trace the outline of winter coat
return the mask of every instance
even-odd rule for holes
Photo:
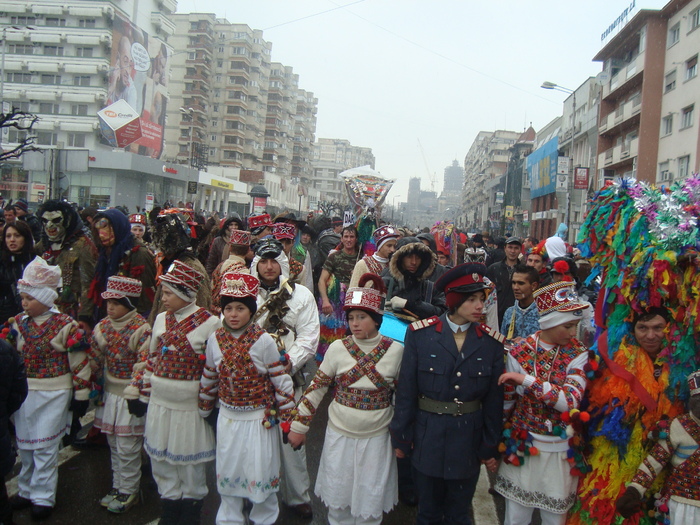
[[[21,300],[17,286],[17,282],[22,276],[24,270],[29,263],[34,258],[32,255],[28,261],[22,261],[16,256],[11,256],[6,260],[0,261],[0,324],[5,323],[8,318],[22,312]]]
[[[10,344],[0,338],[0,474],[3,478],[9,474],[15,464],[15,453],[13,449],[11,436],[9,430],[9,417],[19,409],[27,396],[28,390],[24,361]]]

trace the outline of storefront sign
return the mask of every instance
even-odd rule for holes
[[[196,194],[197,192],[197,187],[198,183],[195,181],[188,181],[187,186],[187,193],[190,194]]]
[[[504,192],[498,191],[495,195],[495,204],[503,204],[504,200]]]
[[[225,182],[212,178],[211,181],[211,185],[215,187],[231,190],[233,190],[235,186],[231,183]]]
[[[30,202],[36,202],[42,204],[45,198],[47,190],[47,185],[44,183],[31,183],[31,189],[29,198]]]
[[[147,193],[146,196],[145,204],[144,209],[149,212],[153,210],[154,204],[154,194],[152,193]]]
[[[265,212],[267,197],[253,197],[253,209],[252,213],[257,215],[261,214]]]
[[[576,167],[574,173],[574,189],[588,189],[589,183],[589,168],[583,167]]]

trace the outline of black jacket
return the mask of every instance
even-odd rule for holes
[[[415,237],[407,237],[399,240],[397,247],[382,275],[387,290],[386,305],[390,302],[392,297],[398,296],[407,299],[405,310],[414,315],[421,319],[442,314],[446,309],[444,293],[435,290],[435,283],[446,270],[444,266],[437,264],[435,254],[428,247]],[[421,263],[418,269],[414,274],[410,274],[403,269],[402,262],[404,258],[411,254],[417,254],[421,259]]]
[[[439,321],[421,329],[409,330],[406,336],[400,376],[397,387],[395,411],[390,427],[392,447],[411,454],[413,466],[423,474],[444,479],[466,479],[479,475],[480,459],[499,458],[498,447],[502,429],[503,401],[503,388],[498,386],[498,379],[504,370],[504,346],[471,323],[461,350],[457,348],[452,331],[447,323],[446,314],[439,317]],[[428,412],[418,408],[418,399],[421,395],[436,401],[481,401],[481,409],[459,416]]]
[[[9,343],[0,339],[0,476],[5,477],[13,468],[15,461],[15,453],[12,446],[12,441],[8,426],[10,416],[19,409],[27,396],[28,390],[24,361]]]
[[[18,218],[26,223],[30,228],[35,243],[37,243],[41,240],[42,226],[41,222],[37,216],[33,214],[29,213],[21,217]]]
[[[487,268],[486,276],[496,285],[498,309],[498,316],[499,326],[501,326],[505,312],[509,307],[515,305],[515,299],[511,283],[512,273],[504,260],[493,264]]]
[[[25,262],[20,260],[17,256],[11,256],[6,260],[0,260],[0,325],[6,322],[8,318],[14,316],[22,311],[21,300],[17,287],[17,282],[22,276],[24,270],[34,256]]]

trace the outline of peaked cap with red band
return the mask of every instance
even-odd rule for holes
[[[463,299],[465,295],[490,288],[484,281],[484,277],[486,273],[486,265],[478,263],[464,263],[453,268],[441,276],[436,283],[437,290],[445,293],[446,301],[446,305],[450,308],[458,305]]]

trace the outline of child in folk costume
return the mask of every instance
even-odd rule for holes
[[[557,525],[565,523],[567,512],[575,502],[578,478],[583,468],[580,453],[570,449],[572,430],[569,426],[570,416],[576,414],[587,384],[584,368],[588,362],[588,351],[575,337],[583,312],[590,305],[579,301],[572,281],[562,281],[539,288],[534,292],[541,330],[512,347],[507,355],[506,372],[499,378],[499,384],[507,383],[505,409],[507,420],[504,431],[505,441],[501,450],[505,452],[494,487],[506,500],[505,525],[528,525],[534,508],[539,508],[543,525]]]
[[[688,376],[688,385],[691,396],[688,403],[688,412],[673,419],[667,428],[658,430],[649,437],[658,437],[658,441],[648,456],[644,459],[624,494],[617,501],[617,510],[624,518],[630,518],[641,510],[644,494],[651,486],[658,474],[671,462],[672,469],[662,492],[669,497],[667,508],[658,508],[663,512],[670,512],[670,525],[700,524],[700,369]]]
[[[286,358],[281,358],[276,344],[269,334],[251,320],[256,310],[256,299],[260,282],[256,277],[247,273],[230,272],[223,275],[220,296],[224,325],[208,338],[206,353],[206,363],[200,389],[200,414],[206,418],[215,417],[217,399],[221,408],[217,419],[217,434],[218,438],[216,460],[217,488],[221,496],[221,503],[216,520],[217,525],[246,523],[242,506],[246,498],[253,503],[249,519],[257,525],[275,523],[279,513],[277,496],[280,480],[280,431],[274,426],[278,419],[287,419],[294,406],[294,393],[292,380],[285,370]]]
[[[152,461],[152,470],[162,501],[161,525],[180,523],[198,524],[204,497],[208,494],[204,465],[215,458],[215,438],[212,428],[198,414],[199,383],[206,359],[205,350],[207,339],[220,327],[220,320],[196,304],[197,293],[204,280],[204,276],[180,260],[175,260],[167,273],[160,278],[164,311],[157,316],[153,328],[148,361],[143,380],[143,389],[139,399],[129,403],[129,408],[133,415],[144,416],[148,405],[144,447]]]
[[[113,513],[123,513],[137,502],[141,475],[141,453],[146,417],[137,417],[129,412],[127,392],[133,401],[139,398],[140,390],[130,384],[133,379],[141,375],[149,349],[152,329],[145,319],[135,310],[143,287],[139,280],[120,276],[108,277],[106,291],[100,294],[106,302],[107,317],[98,323],[92,333],[91,350],[96,375],[104,377],[104,404],[96,409],[94,426],[106,434],[110,448],[113,476],[112,489],[99,503]]]
[[[360,287],[348,289],[344,306],[352,336],[333,342],[329,347],[313,381],[298,404],[298,413],[293,420],[288,438],[291,445],[296,447],[303,444],[312,419],[330,385],[335,385],[334,397],[328,409],[329,419],[315,490],[317,494],[329,508],[328,520],[332,524],[380,524],[384,512],[389,512],[398,500],[397,470],[388,430],[393,414],[391,401],[398,375],[403,351],[402,345],[379,334],[385,290],[381,277],[367,273],[359,280]],[[376,288],[363,288],[370,280]]]
[[[28,398],[14,416],[17,441],[22,467],[18,480],[19,492],[12,500],[13,509],[18,509],[31,506],[33,519],[45,519],[51,515],[55,503],[58,478],[58,455],[61,438],[70,427],[72,409],[77,416],[84,415],[88,407],[91,388],[91,370],[86,352],[88,341],[77,322],[67,315],[59,313],[53,306],[61,280],[61,269],[57,266],[50,266],[41,258],[36,257],[26,268],[18,284],[25,313],[9,320],[11,328],[9,335],[16,338],[17,350],[25,361],[29,390]]]

